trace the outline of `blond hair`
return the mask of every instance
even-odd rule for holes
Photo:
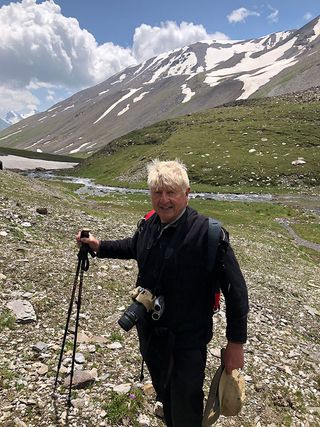
[[[174,161],[160,161],[159,159],[155,159],[147,165],[148,177],[148,185],[150,190],[157,190],[163,188],[178,189],[182,189],[182,191],[186,191],[190,185],[186,167],[181,161],[177,159]]]

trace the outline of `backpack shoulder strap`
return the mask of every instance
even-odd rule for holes
[[[217,251],[219,245],[221,234],[221,223],[215,219],[210,217],[207,219],[209,220],[208,225],[208,271],[211,272],[213,271],[215,264],[216,257]]]
[[[155,214],[155,210],[153,209],[144,215],[144,219],[147,220]]]

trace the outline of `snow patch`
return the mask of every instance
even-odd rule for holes
[[[143,92],[138,96],[133,99],[134,104],[135,103],[143,99],[144,96],[150,92],[148,91],[144,92]]]
[[[310,43],[316,39],[318,36],[319,38],[320,32],[320,17],[318,21],[313,28],[314,34],[314,36],[310,37],[309,41]]]
[[[90,144],[89,142],[85,143],[84,143],[77,148],[73,150],[70,151],[70,154],[73,154],[78,152],[81,151],[82,148]]]
[[[99,122],[101,120],[115,108],[118,104],[132,96],[132,95],[141,89],[142,88],[138,88],[136,89],[130,89],[130,91],[116,102],[107,109],[93,124],[95,124]]]
[[[65,111],[69,109],[74,108],[74,104],[70,106],[68,106],[61,111]]]
[[[105,90],[101,92],[98,93],[98,96],[100,96],[110,91],[109,90],[108,88],[107,90]]]
[[[117,113],[117,116],[120,116],[129,110],[130,104],[127,104],[127,106],[121,110],[121,111]]]
[[[19,130],[10,134],[0,138],[0,140],[3,140],[8,138],[11,137],[11,136],[19,133],[23,131],[21,130],[23,129]]]
[[[113,85],[114,85],[121,82],[125,79],[126,75],[127,74],[122,74],[117,81],[116,81],[110,84]]]
[[[195,92],[191,92],[193,91],[185,84],[181,85],[182,90],[182,94],[186,95],[185,96],[185,97],[182,101],[182,103],[186,103],[186,102],[190,101],[190,100],[195,94]]]

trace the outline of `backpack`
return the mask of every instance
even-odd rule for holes
[[[208,230],[208,266],[207,266],[209,273],[212,273],[214,269],[217,252],[220,240],[221,232],[221,223],[213,218],[209,217]],[[220,301],[221,293],[220,288],[214,290],[212,305],[213,313],[217,313],[220,309]],[[152,210],[144,215],[144,220],[148,220],[150,218],[155,214],[155,210]]]

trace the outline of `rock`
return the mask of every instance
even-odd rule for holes
[[[120,394],[125,394],[129,392],[131,388],[131,384],[129,383],[125,383],[127,384],[123,384],[117,385],[113,387],[113,391]]]
[[[14,420],[14,427],[28,427],[26,423],[25,423],[17,417]]]
[[[36,344],[32,346],[32,350],[38,353],[41,353],[47,350],[48,348],[48,344],[47,344],[43,342],[40,342],[36,343]]]
[[[90,341],[90,337],[86,334],[83,332],[78,332],[77,337],[77,343],[89,343]]]
[[[145,384],[142,388],[144,393],[145,394],[149,396],[153,395],[154,393],[155,395],[155,391],[153,385],[150,383]]]
[[[107,348],[112,349],[121,349],[123,347],[121,343],[117,342],[113,342],[113,343],[107,345]]]
[[[14,300],[7,303],[7,307],[13,312],[16,317],[16,321],[19,322],[24,323],[35,322],[37,321],[36,314],[32,305],[29,301],[23,300]]]
[[[79,389],[85,388],[92,384],[93,384],[97,377],[97,371],[96,369],[92,369],[91,371],[87,370],[79,371],[74,371],[74,373],[72,383],[72,387]],[[70,375],[65,379],[64,384],[65,387],[69,387],[70,383]]]
[[[0,236],[5,237],[9,234],[5,231],[3,230],[1,231],[0,232]]]
[[[150,424],[150,418],[143,414],[139,414],[138,418],[138,422],[141,427],[148,427],[152,424]]]
[[[42,365],[37,369],[38,374],[42,376],[43,375],[47,374],[48,372],[48,366],[44,364],[40,364]]]
[[[28,228],[33,226],[32,225],[30,222],[26,221],[22,222],[21,221],[21,226]]]
[[[162,419],[164,418],[163,406],[161,402],[157,401],[154,406],[154,407],[153,411],[156,416]]]
[[[6,280],[6,276],[4,274],[0,273],[0,282]]]
[[[76,398],[78,399],[73,399],[71,400],[71,404],[74,408],[78,408],[79,409],[84,407],[85,405],[85,400],[80,398]]]
[[[79,364],[81,364],[85,363],[85,358],[83,354],[81,353],[76,353],[75,356],[75,362]]]
[[[320,312],[318,312],[315,308],[305,305],[304,306],[305,309],[310,315],[315,316],[315,315],[320,316]]]
[[[36,208],[36,212],[42,215],[47,215],[48,213],[48,209],[46,208]]]
[[[93,345],[88,345],[87,349],[89,353],[95,353],[96,351],[96,346],[92,344]]]
[[[298,158],[298,159],[291,162],[292,165],[296,166],[305,164],[307,162],[302,158]]]

